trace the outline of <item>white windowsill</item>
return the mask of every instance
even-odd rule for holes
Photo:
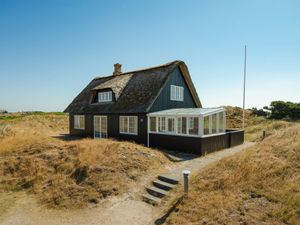
[[[138,133],[131,133],[123,132],[119,132],[120,134],[131,135],[138,135]]]
[[[169,99],[172,101],[178,101],[183,102],[185,100],[181,100]]]
[[[79,130],[85,130],[85,128],[75,128],[74,126],[74,129]]]
[[[149,131],[150,134],[155,134],[168,135],[177,136],[192,137],[197,137],[202,138],[214,136],[222,135],[226,134],[226,132],[211,134],[205,135],[199,136],[201,135],[185,134],[172,133],[168,132],[157,132]]]
[[[220,135],[226,134],[226,132],[221,132],[221,133],[207,134],[200,137],[208,137]]]
[[[182,134],[167,132],[155,132],[149,131],[150,134],[156,134],[167,135],[171,136],[170,135],[174,136],[178,136],[191,137],[200,137],[202,136],[196,135],[189,134],[191,135],[186,134]]]

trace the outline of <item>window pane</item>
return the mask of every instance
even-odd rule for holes
[[[137,128],[138,126],[137,121],[137,117],[135,116],[121,116],[120,119],[120,131],[121,133],[136,134],[138,133]]]
[[[107,117],[100,117],[101,121],[101,133],[107,133]]]
[[[183,87],[177,87],[177,100],[183,101],[183,89],[184,91]]]
[[[204,119],[204,133],[205,135],[209,134],[209,116],[205,116]]]
[[[79,125],[81,129],[84,129],[85,125],[85,123],[84,116],[80,116],[80,125]]]
[[[171,100],[178,101],[183,101],[184,96],[183,95],[184,88],[180,86],[171,85],[171,89],[170,87],[171,93],[170,92],[171,96]]]
[[[190,117],[189,120],[189,134],[194,135],[198,135],[198,127],[199,121],[198,117]]]
[[[175,132],[175,126],[174,128],[175,124],[175,119],[173,118],[168,118],[168,132]]]
[[[74,115],[74,128],[77,129],[84,129],[85,125],[84,116],[82,115]]]
[[[182,133],[182,118],[177,118],[177,133],[180,134]]]
[[[102,92],[98,93],[98,102],[108,102],[112,101],[112,92],[110,91],[106,92]]]
[[[224,132],[224,127],[223,124],[224,126],[223,121],[223,112],[220,112],[219,115],[219,132]]]
[[[165,117],[159,117],[159,131],[161,132],[165,132],[166,128],[165,127]]]
[[[122,132],[127,133],[128,131],[128,117],[124,116],[120,117],[120,132]]]
[[[217,133],[217,128],[216,130],[217,126],[216,114],[213,114],[212,117],[212,131],[213,135],[215,133]]]
[[[182,134],[186,134],[187,132],[186,125],[187,127],[187,118],[186,117],[182,117]]]
[[[156,117],[150,117],[150,131],[155,132],[156,132]]]
[[[124,117],[124,132],[126,132],[127,134],[128,130],[128,117]]]
[[[78,128],[79,127],[78,122],[78,116],[74,115],[74,128]]]
[[[129,133],[135,133],[133,134],[137,133],[137,125],[136,127],[137,123],[137,118],[135,117],[129,117]]]

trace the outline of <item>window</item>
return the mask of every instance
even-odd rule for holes
[[[168,120],[168,132],[174,133],[175,131],[175,119],[173,118],[168,118],[167,122]]]
[[[159,120],[158,119],[159,125],[159,132],[165,132],[166,130],[166,124],[165,117],[160,117],[158,118]]]
[[[74,128],[77,129],[85,129],[85,119],[84,115],[74,115]]]
[[[224,123],[223,122],[224,120],[223,115],[224,117],[224,112],[220,112],[219,115],[219,132],[224,132]]]
[[[184,88],[179,86],[171,85],[171,91],[170,96],[172,101],[183,101],[184,99]]]
[[[189,119],[188,117],[189,124],[188,122],[189,126],[188,128],[189,130],[189,134],[192,135],[198,135],[198,131],[199,119],[198,117],[190,117]]]
[[[120,130],[119,128],[120,133],[131,134],[137,134],[137,117],[135,116],[120,116],[120,122],[119,120],[120,126]]]
[[[112,92],[110,91],[106,92],[99,92],[98,95],[98,102],[111,102],[112,100]]]
[[[212,132],[213,134],[217,133],[217,118],[216,114],[212,114],[214,115],[211,115],[212,121]]]
[[[150,131],[152,132],[156,132],[156,117],[150,117]]]
[[[187,132],[186,128],[187,118],[185,117],[180,117],[178,118],[177,119],[177,133],[180,134],[186,134]]]
[[[210,134],[209,133],[209,116],[205,116],[204,119],[204,135]]]

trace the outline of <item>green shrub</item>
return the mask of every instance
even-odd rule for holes
[[[296,120],[300,119],[300,103],[287,102],[281,101],[272,101],[270,105],[270,107],[265,107],[263,108],[270,111],[270,118],[273,119],[289,119]]]

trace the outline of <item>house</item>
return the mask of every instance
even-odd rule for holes
[[[91,81],[66,109],[65,112],[69,113],[70,127],[70,135],[87,136],[97,138],[114,138],[122,140],[128,140],[143,144],[148,146],[181,151],[200,154],[224,148],[243,143],[243,131],[226,131],[226,113],[224,108],[203,108],[193,83],[186,64],[182,61],[177,60],[163,65],[129,72],[121,72],[121,64],[115,64],[113,74],[109,76],[96,78]]]

